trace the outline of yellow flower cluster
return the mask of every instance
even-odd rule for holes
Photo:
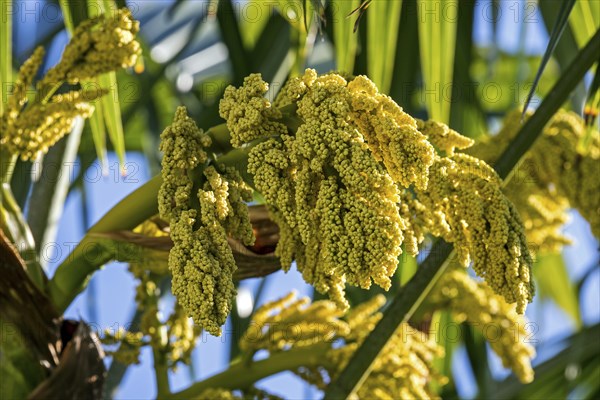
[[[218,388],[208,388],[203,391],[195,398],[199,400],[242,400],[242,397],[234,395],[232,392],[226,389]]]
[[[311,303],[308,297],[296,299],[297,293],[293,291],[282,298],[265,304],[256,311],[248,328],[240,340],[240,350],[251,354],[261,349],[265,349],[272,352],[288,350],[292,347],[306,347],[318,343],[331,341],[334,337],[349,333],[348,325],[339,319],[344,313],[331,301],[324,300]]]
[[[168,253],[161,248],[155,248],[144,246],[136,246],[132,252],[134,255],[133,260],[129,261],[129,269],[132,274],[139,279],[142,276],[149,273],[156,277],[161,277],[165,276],[169,273],[168,266]],[[157,241],[168,237],[170,234],[160,227],[157,222],[152,219],[146,221],[134,228],[133,232],[140,235],[149,240],[157,238]]]
[[[428,188],[424,191],[417,191],[417,197],[432,221],[432,233],[454,244],[460,263],[466,267],[472,262],[473,268],[479,276],[483,277],[495,292],[502,295],[510,303],[516,302],[518,312],[523,313],[528,302],[532,301],[534,290],[531,269],[532,262],[520,218],[514,206],[504,195],[501,190],[501,181],[493,169],[479,159],[463,154],[455,154],[451,157],[439,157],[433,165]]]
[[[562,245],[570,241],[558,231],[567,220],[567,208],[570,206],[578,210],[585,219],[589,222],[594,235],[600,238],[600,209],[598,169],[600,162],[600,135],[596,127],[586,127],[583,120],[574,113],[560,110],[544,128],[543,133],[526,156],[510,181],[506,190],[509,197],[515,197],[515,202],[524,217],[528,238],[543,249],[559,251]],[[495,136],[474,148],[473,152],[491,160],[495,160],[517,133],[520,126],[520,111],[515,110],[507,116],[502,130]],[[580,143],[588,133],[586,129],[591,129],[591,140],[585,149],[580,149]]]
[[[239,116],[244,116],[242,127],[252,127],[252,133],[232,133],[232,144],[238,145],[240,141],[264,137],[263,141],[252,146],[249,155],[248,171],[253,174],[256,187],[262,194],[270,208],[272,218],[279,224],[281,237],[276,252],[286,270],[294,259],[305,280],[322,293],[326,292],[342,307],[348,306],[344,296],[345,282],[368,289],[373,281],[387,290],[391,285],[390,278],[396,269],[404,225],[398,210],[398,189],[389,175],[373,156],[351,115],[352,101],[347,82],[337,74],[329,74],[318,77],[314,70],[307,70],[304,76],[290,80],[283,90],[284,101],[293,102],[297,107],[297,115],[302,122],[293,133],[276,121],[265,125],[268,129],[258,129],[267,117],[264,111],[274,109],[263,97],[268,87],[257,74],[249,77],[241,89],[229,88],[221,104],[223,116],[228,118],[228,125],[238,130]],[[249,110],[250,104],[258,104],[261,108]]]
[[[217,215],[227,234],[240,240],[245,245],[252,245],[255,239],[250,221],[249,212],[246,202],[251,202],[253,191],[242,179],[238,171],[234,168],[221,166],[222,174],[217,171],[214,167],[210,166],[204,169],[204,174],[207,181],[205,184],[204,190],[209,192],[213,191],[216,210]]]
[[[428,181],[428,171],[434,161],[435,152],[433,147],[427,140],[426,136],[418,131],[416,121],[400,107],[388,96],[379,93],[376,85],[365,76],[358,76],[348,84],[348,90],[352,99],[352,120],[359,128],[364,138],[376,159],[383,162],[388,172],[395,181],[405,187],[413,184],[420,189],[425,189]]]
[[[167,331],[168,345],[166,349],[170,366],[175,367],[177,363],[182,362],[185,364],[189,364],[191,360],[191,354],[195,348],[197,339],[201,331],[195,327],[192,320],[188,316],[180,305],[176,303],[174,311],[170,315],[166,323],[168,329]]]
[[[571,242],[560,231],[561,227],[568,221],[568,210],[569,204],[566,198],[558,193],[555,187],[543,181],[539,175],[540,166],[535,158],[540,143],[546,140],[543,134],[527,154],[516,169],[513,175],[508,181],[503,191],[515,205],[523,221],[526,236],[529,242],[534,244],[538,251],[548,251],[553,252],[560,251],[563,245]],[[515,110],[507,115],[502,128],[498,134],[479,142],[471,148],[467,152],[480,158],[491,164],[495,162],[517,133],[521,125],[521,114],[520,110]]]
[[[493,350],[502,360],[504,367],[511,368],[519,379],[525,383],[531,382],[534,374],[531,365],[531,360],[535,355],[535,350],[527,341],[530,335],[526,329],[527,322],[525,318],[516,312],[514,306],[507,304],[502,297],[498,296],[484,282],[476,282],[463,271],[454,269],[442,276],[431,296],[430,300],[431,304],[437,307],[451,310],[458,322],[466,321],[481,331]]]
[[[444,152],[446,157],[452,157],[457,149],[463,150],[471,147],[475,143],[471,138],[466,137],[451,129],[445,124],[431,120],[425,121],[421,120],[417,120],[417,127],[437,149]]]
[[[215,387],[213,388],[208,388],[202,391],[198,396],[194,396],[194,399],[203,400],[282,400],[284,399],[256,387],[249,387],[242,390],[237,390],[234,392],[221,388]]]
[[[3,135],[0,139],[0,145],[12,154],[19,154],[23,160],[34,159],[39,152],[44,153],[57,141],[70,131],[76,117],[90,117],[94,109],[88,102],[94,100],[105,93],[101,91],[91,92],[71,92],[53,97],[46,103],[36,102],[24,109],[23,108],[27,101],[27,90],[31,85],[43,59],[44,50],[40,47],[33,54],[22,66],[19,72],[12,95],[8,98],[7,109],[0,118],[0,131]]]
[[[579,116],[571,112],[559,112],[553,118],[549,125],[544,129],[544,140],[539,143],[534,150],[536,163],[538,163],[541,180],[554,183],[558,192],[567,198],[571,206],[579,211],[582,216],[588,221],[595,236],[600,238],[600,180],[598,176],[600,161],[600,135],[596,127],[591,127],[591,140],[584,152],[578,150],[579,143],[586,134],[586,126]]]
[[[50,69],[41,82],[42,86],[53,86],[62,82],[76,83],[93,78],[104,73],[133,66],[141,52],[141,45],[135,40],[135,36],[139,30],[139,22],[133,19],[129,10],[124,8],[120,10],[113,16],[104,15],[84,21],[77,26],[73,32],[71,41],[66,46],[61,59],[57,65]]]
[[[11,154],[19,154],[22,160],[34,159],[40,153],[44,153],[66,134],[70,132],[77,117],[88,118],[93,114],[94,107],[88,103],[84,96],[72,96],[70,101],[59,100],[57,95],[45,104],[34,104],[18,114],[18,118],[12,120],[7,118],[6,122],[0,124],[3,132],[3,137],[0,142]],[[94,95],[94,99],[99,95],[105,94],[97,91]]]
[[[341,372],[356,350],[370,333],[381,318],[381,313],[377,311],[385,302],[385,297],[380,295],[351,309],[347,315],[332,302],[325,300],[315,302],[309,305],[308,299],[295,300],[295,293],[291,293],[283,298],[264,305],[256,312],[248,330],[241,340],[240,347],[251,355],[259,349],[265,349],[272,353],[300,347],[306,348],[309,353],[314,346],[326,346],[325,352],[320,360],[320,366],[305,366],[294,372],[307,381],[322,389]],[[443,355],[443,351],[424,333],[418,331],[406,324],[402,324],[373,364],[372,372],[358,390],[358,398],[367,398],[374,397],[387,399],[404,398],[429,398],[433,396],[428,388],[432,379],[443,384],[444,379],[433,372],[433,359]]]
[[[165,323],[162,323],[158,306],[160,291],[157,282],[165,278],[167,272],[162,260],[157,261],[155,257],[142,254],[140,262],[130,263],[129,269],[132,274],[139,282],[136,288],[136,298],[137,308],[141,312],[140,327],[140,332],[134,334],[139,336],[141,345],[150,345],[166,355],[170,368],[175,368],[179,362],[189,363],[191,354],[195,346],[200,330],[196,328],[191,320],[185,313],[180,305],[176,304]],[[159,228],[151,221],[146,221],[133,231],[142,233],[148,237],[163,237],[168,234]],[[129,348],[126,344],[121,344],[120,350]],[[142,342],[141,338],[148,336],[150,340]],[[165,332],[163,326],[167,327]]]
[[[27,102],[27,91],[33,84],[36,75],[43,61],[45,52],[42,46],[35,48],[33,53],[23,64],[20,69],[15,82],[12,94],[7,100],[7,112],[9,120],[16,120],[22,108]]]
[[[159,149],[163,152],[162,167],[161,173],[163,180],[158,196],[159,215],[169,221],[178,217],[181,212],[190,208],[193,183],[191,176],[195,168],[206,162],[208,158],[207,154],[203,149],[211,144],[211,138],[200,130],[192,119],[187,116],[187,110],[183,107],[179,107],[176,111],[173,122],[165,130],[162,134]]]
[[[52,96],[55,90],[65,81],[73,83],[92,78],[102,73],[133,65],[140,51],[140,44],[133,39],[138,29],[138,23],[132,20],[129,11],[123,9],[114,18],[100,17],[82,22],[75,31],[72,39],[67,46],[60,61],[37,85],[38,91],[36,99],[28,104],[27,89],[32,85],[36,74],[43,60],[44,53],[43,48],[37,48],[29,59],[24,63],[19,72],[12,95],[8,98],[6,111],[0,117],[0,145],[12,154],[19,154],[23,160],[35,158],[39,153],[43,153],[72,129],[76,117],[89,118],[95,109],[90,103],[106,93],[102,90],[90,91],[74,91],[59,95]]]
[[[115,350],[106,351],[106,354],[113,357],[118,362],[125,365],[140,364],[139,358],[141,353],[141,347],[147,344],[143,339],[143,333],[139,332],[131,332],[121,328],[115,332],[114,332],[109,329],[106,329],[101,340],[104,345],[114,345],[119,344],[119,347]]]
[[[211,334],[218,336],[231,308],[235,290],[233,274],[237,268],[227,237],[228,233],[249,245],[253,243],[253,236],[245,202],[251,199],[251,191],[233,170],[227,170],[221,175],[214,166],[204,165],[208,154],[202,149],[210,144],[210,140],[186,114],[185,108],[179,107],[173,122],[161,135],[161,149],[164,153],[162,164],[163,183],[159,192],[159,211],[162,217],[169,221],[173,246],[169,254],[169,267],[172,274],[172,291],[187,314],[192,316],[195,322]],[[205,185],[198,187],[203,180]]]
[[[232,132],[232,145],[239,146],[250,143],[248,170],[253,175],[256,188],[263,194],[273,218],[280,228],[281,237],[276,252],[286,270],[294,259],[305,280],[321,292],[326,292],[341,306],[346,306],[344,287],[346,283],[368,289],[373,282],[386,289],[395,270],[402,240],[410,253],[415,254],[428,232],[454,243],[464,266],[473,261],[474,270],[510,302],[517,302],[520,313],[533,296],[533,287],[530,277],[531,260],[518,213],[501,191],[501,181],[491,167],[479,159],[455,152],[472,146],[474,142],[436,121],[416,121],[388,97],[380,93],[368,78],[360,75],[349,82],[340,75],[332,73],[320,76],[309,68],[304,75],[287,81],[275,103],[279,106],[295,106],[300,123],[285,127],[279,111],[263,97],[269,86],[257,75],[250,75],[240,89],[229,87],[221,104],[221,112]]]
[[[434,367],[434,359],[444,356],[444,351],[425,333],[415,329],[406,323],[402,323],[398,330],[386,345],[381,354],[375,361],[373,365],[373,370],[367,379],[357,390],[357,399],[365,399],[371,397],[388,400],[401,399],[432,399],[438,397],[430,390],[430,383],[435,382],[439,385],[447,384],[447,378],[436,373]]]
[[[369,375],[356,392],[357,398],[361,399],[373,397],[383,399],[436,398],[435,394],[430,390],[430,383],[435,382],[443,386],[448,379],[436,373],[433,364],[435,358],[443,357],[444,352],[427,333],[415,329],[406,323],[402,323],[384,347],[372,365],[372,369]],[[330,351],[330,355],[338,367],[332,375],[333,379],[349,361],[352,355],[374,328],[381,318],[381,313],[377,311],[385,302],[385,297],[380,295],[352,309],[344,319],[350,327],[350,333],[344,337],[345,346]]]
[[[259,138],[285,134],[287,130],[286,125],[278,121],[282,116],[280,111],[271,105],[269,101],[263,97],[268,89],[268,84],[262,80],[259,74],[252,74],[245,78],[243,87],[237,89],[230,85],[226,90],[220,102],[219,108],[220,116],[227,121],[227,126],[231,136],[231,144],[235,147],[240,147],[244,144]]]

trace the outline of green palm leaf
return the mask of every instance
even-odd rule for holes
[[[578,0],[573,7],[572,13],[569,19],[569,23],[575,37],[578,46],[581,47],[591,38],[600,26],[600,9],[596,0]]]
[[[425,101],[428,112],[430,118],[443,122],[448,123],[450,118],[451,92],[448,93],[452,85],[452,80],[455,52],[456,30],[457,15],[451,13],[455,13],[459,6],[455,0],[418,0],[419,42],[420,46],[422,71],[425,89]]]
[[[390,1],[384,0],[374,0],[368,4],[367,19],[367,69],[369,77],[376,83],[381,92],[385,93],[389,93],[391,85],[396,49],[397,35],[401,14],[402,4],[401,0]]]
[[[359,6],[359,0],[334,0],[331,2],[334,15],[333,27],[335,46],[336,66],[337,70],[346,73],[352,73],[354,66],[356,52],[357,48],[358,36],[354,31],[353,24],[349,14]]]
[[[4,110],[4,104],[7,93],[5,92],[8,88],[12,81],[12,20],[11,3],[7,1],[2,1],[0,4],[0,116]]]
[[[522,116],[524,117],[546,65],[550,59],[563,32],[566,26],[572,9],[575,3],[575,0],[567,0],[562,3],[557,20],[550,35],[550,39],[533,83],[523,107],[523,112]]]

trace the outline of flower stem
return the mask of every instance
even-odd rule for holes
[[[41,291],[45,291],[46,276],[40,264],[33,237],[21,210],[13,196],[9,183],[0,183],[0,228],[11,241],[18,249],[26,264],[28,274]]]
[[[157,399],[169,398],[170,394],[170,387],[168,377],[168,368],[165,362],[164,358],[164,354],[157,349],[153,349],[153,353],[157,392]]]
[[[157,335],[156,340],[152,342],[154,364],[157,392],[157,399],[167,398],[171,393],[168,374],[169,370],[167,363],[166,354],[165,350],[168,344],[167,326],[163,325],[164,326],[158,326],[155,335]],[[156,294],[149,299],[157,306],[159,297]]]
[[[172,394],[168,399],[186,399],[198,397],[205,390],[209,388],[220,388],[230,390],[243,389],[264,378],[280,372],[294,370],[300,367],[322,366],[326,368],[324,354],[331,345],[327,343],[319,343],[309,347],[295,348],[288,351],[272,354],[266,359],[248,364],[241,362],[235,362],[225,371],[200,382],[194,384],[185,390]]]
[[[4,147],[0,147],[0,183],[4,184],[5,183],[10,184],[10,183],[18,157],[16,154],[10,154]]]
[[[162,182],[161,176],[157,175],[120,202],[106,214],[91,228],[83,239],[59,266],[49,283],[48,288],[50,296],[59,312],[63,312],[77,295],[84,289],[90,276],[104,264],[114,258],[100,242],[90,234],[132,229],[158,212],[157,199],[158,191]]]

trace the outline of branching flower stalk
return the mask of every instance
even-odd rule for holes
[[[120,68],[130,67],[134,65],[141,50],[139,43],[134,39],[139,27],[138,22],[133,20],[129,11],[123,8],[113,17],[103,16],[85,21],[77,27],[60,60],[36,85],[36,95],[33,101],[28,101],[27,90],[33,84],[34,78],[43,60],[44,50],[39,46],[20,69],[13,92],[8,101],[8,107],[0,118],[0,130],[3,134],[0,144],[9,153],[19,155],[24,161],[46,152],[48,148],[70,131],[74,117],[88,118],[95,108],[89,103],[106,93],[102,90],[93,92],[80,89],[55,96],[55,91],[65,83],[74,84]]]
[[[395,269],[403,235],[416,237],[417,226],[411,218],[412,210],[403,216],[399,207],[401,196],[407,198],[404,186],[414,184],[416,190],[424,191],[428,184],[430,167],[449,158],[436,155],[425,134],[419,132],[417,123],[363,78],[351,85],[336,73],[318,77],[314,71],[308,69],[306,75],[289,81],[277,101],[284,108],[275,110],[263,96],[267,85],[256,75],[249,77],[244,87],[228,89],[220,108],[230,130],[219,130],[217,149],[224,150],[223,135],[228,137],[235,149],[215,155],[211,135],[202,133],[185,114],[184,110],[179,110],[174,124],[163,133],[163,179],[152,184],[160,184],[160,212],[172,225],[172,237],[175,243],[172,259],[173,289],[187,313],[210,332],[216,335],[229,312],[233,295],[232,277],[235,266],[225,238],[229,234],[238,234],[250,243],[249,229],[244,217],[244,202],[224,187],[239,185],[242,181],[225,177],[229,172],[220,164],[224,161],[239,168],[247,164],[254,186],[265,196],[273,217],[280,224],[281,236],[277,251],[285,269],[295,259],[306,280],[330,295],[342,309],[347,307],[343,292],[346,282],[368,288],[372,281],[387,289]],[[369,98],[375,106],[370,112],[379,112],[379,120],[387,121],[389,131],[375,127],[370,142],[366,142],[358,124]],[[438,140],[430,131],[432,142],[451,150],[471,142],[455,133]],[[530,295],[527,284],[522,291],[510,289],[504,293],[511,302],[519,299],[521,312]],[[482,183],[493,189],[498,182],[482,163],[474,173],[481,175]],[[228,226],[227,215],[237,215],[236,229],[246,226],[245,232],[234,232]],[[528,276],[517,263],[516,286],[527,283]],[[396,170],[396,183],[385,167],[385,160]],[[422,160],[420,168],[410,170],[410,160]],[[402,135],[412,135],[416,145],[408,146]],[[297,117],[285,117],[281,110],[291,110]],[[431,218],[420,228],[425,232],[432,225]],[[401,168],[404,164],[411,172],[403,178]],[[508,229],[519,230],[518,219]],[[405,159],[396,153],[398,149],[405,153]],[[522,249],[521,256],[527,257],[527,251]],[[381,164],[373,154],[379,154]]]
[[[459,211],[452,208],[426,213],[422,202],[413,199],[415,191],[425,192],[431,178],[430,167],[452,162],[457,172],[466,166],[450,159],[456,156],[437,152],[434,145],[444,149],[463,148],[471,142],[456,133],[427,137],[427,129],[405,113],[386,96],[380,94],[364,76],[349,82],[335,73],[319,77],[309,69],[304,76],[290,80],[276,101],[277,108],[262,97],[268,88],[258,75],[251,75],[241,89],[229,88],[221,104],[221,112],[228,125],[212,128],[204,134],[212,140],[203,151],[212,158],[207,162],[218,168],[221,163],[235,167],[243,177],[265,197],[273,218],[280,226],[281,237],[277,250],[285,270],[295,260],[305,279],[322,292],[327,292],[340,306],[347,307],[343,292],[346,283],[368,288],[373,281],[386,289],[395,270],[403,238],[409,238],[408,250],[415,253],[425,233],[435,233],[434,224],[442,225],[436,232],[445,232],[445,238],[478,237],[475,231],[468,233],[469,225],[461,222]],[[497,189],[498,180],[481,162],[474,173],[491,194],[471,199],[485,204],[495,197],[507,210],[497,219],[498,229],[511,231],[518,250],[512,253],[515,258],[514,272],[504,277],[502,262],[494,275],[496,286],[511,301],[518,301],[522,310],[532,294],[528,273],[528,252],[522,245],[519,222]],[[169,167],[162,171],[172,182],[153,180],[147,187],[151,194],[159,184],[173,197],[179,185],[185,207],[166,219],[182,214],[174,231],[182,240],[192,232],[207,229],[199,223],[202,212],[198,192],[207,182],[201,164],[202,168],[193,167],[190,176],[186,173],[169,174]],[[150,205],[142,216],[126,223],[134,226],[122,227],[125,221],[115,223],[117,216],[130,220],[125,209],[113,213],[90,230],[97,233],[107,229],[131,229],[156,212]],[[69,292],[79,278],[63,277],[61,265],[52,286],[59,298]],[[226,300],[204,322],[214,333],[229,309],[230,302]],[[184,295],[187,313],[195,314],[198,321],[209,314],[203,302]],[[465,260],[491,255],[497,260],[500,253],[489,252],[486,244],[477,250],[468,240],[464,246]],[[171,269],[181,275],[176,286],[189,293],[196,290],[185,276],[185,266]],[[228,247],[221,246],[219,268],[232,265]],[[219,289],[230,299],[234,291],[224,291],[232,271],[229,266]],[[201,194],[206,204],[216,202],[215,191],[210,189],[211,194]],[[91,265],[79,270],[82,278],[98,267]],[[219,221],[214,227],[222,239],[227,233]],[[505,236],[494,234],[498,244]],[[215,220],[206,212],[205,221]],[[199,295],[214,296],[200,290]],[[175,196],[169,203],[176,205]],[[186,228],[181,221],[188,221]]]
[[[212,388],[227,391],[244,390],[263,377],[286,370],[292,371],[304,380],[323,391],[344,367],[355,351],[376,326],[382,315],[379,309],[385,302],[385,296],[378,295],[346,312],[339,308],[333,301],[325,300],[316,301],[311,304],[308,298],[296,299],[296,293],[292,292],[282,298],[265,304],[256,311],[248,328],[240,340],[242,358],[235,362],[225,371],[171,396],[176,399],[194,397]],[[357,391],[358,398],[376,397],[384,399],[407,398],[437,398],[431,388],[432,383],[444,385],[448,379],[434,370],[434,359],[443,356],[443,351],[428,334],[403,323],[395,333],[373,365],[372,369]],[[519,341],[522,337],[513,335],[512,329],[517,328],[523,335],[522,318],[501,297],[495,294],[483,283],[477,283],[461,270],[455,270],[442,278],[436,287],[434,300],[429,305],[433,307],[448,308],[456,312],[457,319],[466,314],[467,321],[493,324],[504,333],[499,341],[491,341],[492,347],[502,356],[506,366],[511,368],[524,380],[528,381],[531,377],[530,359],[534,353],[531,347]],[[259,361],[253,361],[254,354],[261,349],[269,352],[269,357]]]
[[[507,304],[504,298],[496,294],[483,282],[477,282],[471,278],[464,272],[455,267],[448,271],[440,278],[427,303],[430,307],[449,310],[453,313],[454,319],[458,322],[466,321],[485,333],[492,349],[502,360],[504,367],[512,369],[519,379],[526,384],[533,380],[533,371],[530,360],[535,356],[535,349],[527,342],[529,335],[526,330],[527,322],[523,315],[517,314],[514,305]]]
[[[241,88],[228,87],[219,109],[227,124],[202,132],[180,107],[173,122],[162,134],[163,173],[123,203],[147,195],[136,215],[114,222],[131,211],[121,203],[93,228],[53,278],[48,289],[59,310],[63,310],[85,284],[84,279],[115,255],[92,236],[97,232],[136,225],[157,213],[168,222],[173,245],[168,262],[177,305],[167,320],[159,314],[157,280],[167,272],[140,262],[130,266],[139,283],[136,301],[144,311],[141,334],[120,333],[106,340],[122,344],[113,355],[122,361],[136,362],[141,345],[153,348],[159,397],[217,396],[236,398],[228,389],[237,389],[249,395],[270,397],[251,388],[257,379],[288,369],[323,390],[330,386],[364,397],[373,394],[380,398],[435,397],[428,385],[445,381],[434,369],[432,360],[444,354],[430,337],[408,325],[407,318],[436,279],[438,267],[416,278],[412,290],[422,289],[391,323],[388,317],[394,305],[383,314],[379,311],[386,299],[380,295],[350,310],[344,292],[346,283],[367,289],[374,283],[387,290],[397,266],[402,243],[411,254],[417,254],[426,235],[438,236],[452,243],[464,268],[470,265],[486,282],[474,282],[461,270],[444,274],[429,302],[436,308],[451,309],[458,320],[499,325],[502,335],[492,347],[525,383],[532,379],[530,360],[534,353],[526,344],[514,342],[505,331],[522,323],[522,314],[534,293],[530,270],[532,261],[525,237],[526,228],[543,245],[558,247],[566,241],[559,234],[542,232],[540,226],[547,221],[552,229],[562,224],[565,207],[573,205],[590,221],[594,234],[598,235],[598,181],[593,179],[599,156],[597,139],[583,151],[578,118],[558,113],[531,158],[546,169],[536,172],[535,196],[514,199],[524,203],[525,227],[513,203],[502,193],[502,180],[514,163],[500,157],[498,174],[474,154],[483,147],[470,150],[473,142],[438,122],[414,120],[364,76],[348,78],[332,73],[319,76],[313,69],[289,81],[273,104],[264,98],[268,86],[257,73],[249,76]],[[2,168],[3,190],[10,179],[15,158],[35,159],[70,131],[75,118],[88,118],[94,110],[90,103],[106,93],[75,88],[57,95],[64,82],[73,85],[134,64],[141,48],[135,39],[139,26],[124,9],[113,18],[99,17],[79,24],[59,63],[37,83],[35,98],[26,95],[44,56],[39,48],[23,66],[6,110],[0,117],[0,152],[11,161]],[[228,239],[232,237],[249,246],[254,239],[247,208],[254,190],[263,196],[281,234],[276,253],[286,271],[294,261],[306,281],[331,298],[311,304],[305,299],[297,300],[291,295],[263,306],[254,316],[251,326],[239,344],[245,355],[227,371],[178,393],[170,394],[168,369],[188,360],[201,328],[218,336],[235,300],[234,272],[237,268]],[[387,325],[378,357],[373,350],[362,375],[338,387],[334,379],[346,380],[346,367],[367,344],[382,325]],[[87,260],[85,244],[101,251],[99,259]],[[260,350],[269,352],[269,360],[253,362],[253,355]],[[451,249],[441,241],[445,259]],[[556,193],[560,199],[549,203],[546,198]],[[512,138],[509,128],[498,139]],[[232,373],[244,375],[232,380]]]
[[[195,397],[209,388],[216,388],[232,390],[246,388],[263,377],[287,370],[292,371],[304,380],[320,389],[324,389],[328,383],[345,364],[353,352],[370,332],[382,315],[377,311],[385,302],[385,297],[380,295],[346,313],[332,301],[327,300],[317,301],[311,304],[308,298],[296,299],[296,294],[292,291],[287,296],[264,305],[256,312],[246,332],[240,341],[243,357],[226,371],[171,396],[175,399]],[[381,398],[415,397],[432,396],[427,386],[434,380],[442,383],[446,380],[432,371],[432,361],[443,354],[440,348],[427,335],[405,324],[399,329],[394,341],[390,343],[387,354],[379,360],[372,373],[361,388],[360,397],[376,394]],[[268,350],[270,354],[266,360],[252,361],[253,354],[259,350]],[[302,353],[305,357],[296,357]]]
[[[514,202],[523,218],[528,240],[536,244],[539,251],[556,252],[571,241],[559,231],[568,220],[567,212],[570,207],[577,209],[588,222],[594,235],[600,238],[600,202],[597,195],[600,183],[597,177],[597,171],[600,160],[600,135],[596,127],[591,127],[590,141],[584,153],[578,146],[579,142],[588,132],[583,120],[574,113],[561,110],[553,116],[544,129],[542,135],[526,156],[515,174],[509,181],[505,189],[506,194]],[[515,136],[520,122],[521,111],[515,110],[506,116],[503,127],[498,134],[474,146],[469,152],[489,162],[494,162]]]
[[[89,91],[81,88],[60,94],[55,94],[64,82],[75,83],[82,79],[118,69],[133,66],[140,52],[140,46],[134,37],[138,30],[138,23],[132,19],[129,10],[123,9],[110,18],[104,16],[85,22],[78,27],[76,34],[67,45],[61,61],[53,68],[35,85],[36,91],[35,96],[28,96],[27,92],[32,85],[43,60],[44,48],[38,47],[20,69],[12,92],[8,97],[6,106],[0,116],[0,140],[2,195],[2,229],[9,235],[11,240],[23,248],[31,276],[41,289],[45,286],[45,275],[36,257],[33,237],[23,218],[15,217],[22,214],[13,198],[9,185],[17,158],[25,160],[33,159],[47,152],[48,148],[70,131],[76,118],[88,118],[95,108],[90,103],[106,93],[102,91]],[[109,56],[102,56],[106,51]]]
[[[500,190],[501,181],[490,166],[478,159],[454,153],[454,148],[465,149],[473,142],[439,123],[416,121],[387,96],[380,94],[374,84],[364,76],[348,81],[336,74],[318,75],[310,68],[302,77],[294,78],[287,83],[273,105],[263,98],[268,86],[258,75],[250,75],[240,89],[228,88],[220,105],[221,116],[227,120],[233,146],[249,146],[248,171],[253,174],[255,186],[264,197],[273,218],[280,226],[281,238],[276,252],[286,270],[294,259],[306,281],[345,308],[344,287],[346,283],[368,289],[373,281],[385,289],[389,288],[404,237],[409,239],[408,249],[414,254],[427,231],[455,243],[465,267],[473,260],[475,270],[510,302],[517,302],[521,314],[534,294],[530,274],[531,261],[518,214]],[[293,132],[280,122],[277,107],[295,103],[302,124]]]

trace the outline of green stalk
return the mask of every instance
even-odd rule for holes
[[[394,298],[389,306],[384,312],[382,319],[356,352],[336,381],[331,383],[325,393],[325,399],[333,399],[348,398],[362,383],[368,376],[373,362],[398,326],[409,319],[420,304],[444,269],[452,252],[452,246],[440,239],[434,246],[411,280]],[[571,92],[583,78],[586,72],[600,56],[600,29],[569,66],[535,113],[521,128],[518,134],[496,163],[495,169],[502,178],[507,178],[512,170],[538,137],[543,128],[569,96]]]
[[[205,390],[209,388],[220,388],[228,390],[243,389],[248,387],[257,381],[280,372],[294,370],[300,367],[311,367],[322,366],[326,368],[331,366],[324,365],[325,360],[323,356],[330,347],[329,343],[319,343],[309,347],[295,348],[288,351],[272,354],[266,359],[248,364],[240,362],[234,363],[225,371],[200,382],[196,383],[184,390],[170,395],[165,399],[185,399],[196,398]]]
[[[169,340],[167,333],[167,329],[166,325],[157,326],[157,337],[152,338],[157,340],[152,342],[153,355],[157,393],[157,398],[160,399],[168,397],[171,393],[168,374],[169,370],[166,357],[166,351]],[[158,306],[159,296],[156,294],[149,299],[157,308]]]
[[[84,124],[83,120],[79,118],[70,133],[52,146],[44,157],[42,165],[43,176],[34,183],[30,199],[27,218],[38,252],[41,252],[45,245],[54,241],[58,227],[58,222],[62,214],[69,189],[70,179],[68,168],[76,159]]]
[[[26,264],[28,274],[32,280],[41,291],[45,291],[46,276],[39,262],[34,240],[28,225],[24,218],[21,210],[13,196],[9,183],[2,183],[0,189],[0,228],[9,239],[19,250],[19,252]]]
[[[166,363],[165,356],[160,350],[155,348],[154,350],[153,348],[154,366],[156,380],[157,394],[157,399],[169,398],[170,392],[170,388],[168,376],[168,367]]]
[[[11,154],[4,148],[0,148],[0,228],[11,241],[19,250],[27,266],[27,271],[33,282],[37,285],[40,290],[45,291],[46,276],[39,262],[38,256],[35,247],[35,240],[19,206],[13,195],[10,184],[11,180],[18,157],[16,154]]]
[[[18,156],[15,154],[10,154],[3,146],[0,150],[0,183],[5,184],[3,183],[10,184],[11,180],[17,160]]]
[[[325,399],[345,399],[359,387],[369,375],[373,362],[401,323],[408,320],[416,310],[445,269],[450,255],[453,251],[453,245],[439,239],[430,250],[429,255],[419,267],[416,273],[405,287],[401,289],[383,313],[383,317],[362,345],[353,355],[349,363],[339,376],[337,380],[329,385],[325,393]]]
[[[157,196],[162,180],[161,176],[157,175],[141,187],[132,193],[120,202],[89,230],[84,238],[68,256],[58,268],[49,283],[48,288],[51,299],[60,313],[64,311],[72,301],[85,287],[92,274],[107,262],[113,259],[114,255],[107,251],[91,234],[122,230],[131,230],[147,219],[158,213]]]

